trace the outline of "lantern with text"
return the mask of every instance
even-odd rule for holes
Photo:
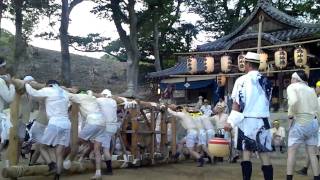
[[[307,51],[306,49],[301,47],[300,45],[299,47],[294,50],[294,61],[296,66],[300,67],[304,66],[307,62]]]
[[[282,49],[281,47],[279,50],[275,52],[274,56],[275,60],[275,63],[276,67],[282,69],[287,66],[287,52],[283,50]]]
[[[217,77],[217,82],[218,86],[222,87],[223,86],[225,85],[226,81],[226,76],[222,74],[219,74]]]
[[[206,73],[212,73],[214,70],[214,58],[210,56],[206,56],[204,59],[204,66],[205,66],[204,68]]]
[[[239,71],[244,72],[245,70],[245,55],[241,53],[238,57],[238,65]]]
[[[189,59],[188,57],[187,64],[188,72],[191,74],[195,74],[197,71],[197,62],[196,58],[192,57],[190,57]]]
[[[231,71],[231,67],[232,61],[230,56],[226,55],[225,55],[221,57],[221,71],[223,72],[227,72]]]
[[[266,70],[268,65],[267,66],[268,54],[263,52],[261,53],[260,54],[260,61],[259,70],[265,71]]]

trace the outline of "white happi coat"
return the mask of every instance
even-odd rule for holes
[[[259,83],[259,79],[262,75],[257,71],[251,71],[246,74],[238,78],[235,83],[231,96],[234,102],[238,103],[242,108],[242,114],[244,118],[241,118],[236,121],[232,121],[229,116],[228,121],[234,127],[238,127],[243,132],[245,136],[250,138],[256,141],[256,136],[258,131],[265,125],[261,119],[262,118],[268,118],[270,114],[269,113],[269,100],[265,92],[262,88]],[[264,134],[264,139],[266,139],[267,148],[271,150],[271,135],[269,130],[268,134]],[[237,128],[236,129],[235,147],[237,145]]]

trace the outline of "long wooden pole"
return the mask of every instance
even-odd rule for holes
[[[264,17],[265,16],[261,15],[259,17],[259,24],[258,29],[259,27],[258,32],[258,38],[257,49],[257,53],[260,53],[261,51],[261,45],[262,33],[263,23]]]
[[[78,124],[79,105],[74,103],[73,102],[71,109],[71,151],[69,159],[72,161],[73,161],[77,154],[78,150]]]
[[[9,146],[8,148],[6,157],[8,158],[10,166],[17,165],[19,156],[18,151],[19,138],[18,133],[18,121],[19,111],[19,107],[21,96],[20,94],[16,93],[14,100],[10,105],[10,114],[11,118],[10,119],[13,127],[10,128],[9,137]]]

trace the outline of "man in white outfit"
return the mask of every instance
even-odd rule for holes
[[[295,163],[296,152],[300,145],[302,144],[306,145],[307,153],[310,158],[310,161],[314,176],[314,180],[320,180],[319,171],[319,165],[316,157],[318,141],[318,132],[319,126],[317,117],[320,117],[320,110],[316,94],[313,88],[310,88],[307,83],[307,76],[304,71],[299,71],[292,74],[291,83],[287,88],[288,102],[288,113],[289,123],[290,127],[288,137],[288,149],[287,172],[287,180],[293,180],[293,171]]]
[[[180,122],[183,128],[187,130],[187,136],[185,137],[186,145],[190,153],[193,157],[197,159],[198,163],[198,167],[202,167],[204,163],[204,159],[201,157],[199,153],[194,150],[194,147],[197,141],[197,136],[198,132],[197,131],[197,127],[192,118],[192,117],[187,111],[186,107],[185,106],[182,110],[182,112],[178,112],[172,111],[169,107],[168,109],[168,113],[176,117]],[[176,159],[178,159],[181,149],[181,145],[178,149],[177,153],[175,156]]]
[[[0,57],[0,131],[1,135],[0,154],[4,147],[7,142],[8,142],[9,136],[9,129],[12,125],[10,121],[6,115],[3,111],[5,106],[6,105],[12,102],[15,96],[15,88],[13,84],[9,75],[7,75],[6,70],[6,62],[4,58]]]
[[[68,94],[71,102],[79,104],[80,114],[85,120],[83,129],[79,133],[79,144],[90,143],[92,140],[94,144],[94,149],[96,169],[96,174],[90,179],[102,179],[101,168],[101,154],[100,149],[102,144],[105,142],[106,138],[105,127],[106,129],[106,122],[102,114],[96,98],[88,90],[87,94],[85,93],[76,94],[70,93]]]
[[[69,101],[68,94],[60,87],[58,82],[54,80],[49,80],[46,84],[47,86],[39,90],[33,89],[27,82],[25,86],[26,91],[30,96],[38,98],[43,98],[45,102],[45,107],[47,116],[49,120],[48,125],[40,141],[41,145],[40,150],[42,156],[48,165],[51,172],[55,172],[55,180],[59,180],[62,169],[63,157],[65,148],[69,146],[70,142],[71,123],[69,119],[68,110]],[[52,160],[49,154],[48,149],[49,146],[54,146],[56,151],[56,163]]]
[[[104,174],[108,175],[112,175],[112,169],[110,149],[111,140],[117,131],[119,127],[119,124],[117,118],[117,102],[113,99],[111,98],[112,94],[110,90],[106,89],[101,92],[102,97],[98,98],[97,97],[97,102],[103,115],[103,117],[106,121],[105,136],[104,142],[102,144],[103,149],[107,168],[106,172]]]
[[[233,105],[232,110],[228,118],[228,122],[225,126],[226,131],[232,128],[237,128],[236,131],[235,144],[238,150],[243,151],[243,160],[241,163],[243,178],[243,180],[250,180],[252,172],[251,153],[258,152],[261,161],[263,174],[265,180],[273,180],[273,168],[270,161],[269,152],[271,152],[271,142],[270,123],[268,119],[269,115],[269,108],[272,91],[272,85],[268,79],[260,74],[258,70],[260,62],[260,55],[256,53],[248,52],[245,57],[245,68],[246,74],[238,78],[235,83],[232,93]]]

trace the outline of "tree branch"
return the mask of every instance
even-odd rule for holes
[[[93,49],[95,50],[91,49],[92,50],[86,49],[82,49],[77,47],[72,44],[70,44],[70,48],[71,47],[75,50],[81,52],[102,52],[113,57],[114,57],[119,60],[123,60],[123,59],[117,56],[110,53],[108,53],[103,49]]]
[[[111,0],[111,4],[112,18],[115,24],[117,30],[119,34],[119,36],[121,40],[124,44],[125,47],[129,49],[130,47],[130,41],[128,36],[123,28],[121,24],[121,16],[120,2],[119,0]]]
[[[70,14],[74,7],[80,3],[84,1],[82,0],[73,0],[70,4],[68,9],[68,13]]]

